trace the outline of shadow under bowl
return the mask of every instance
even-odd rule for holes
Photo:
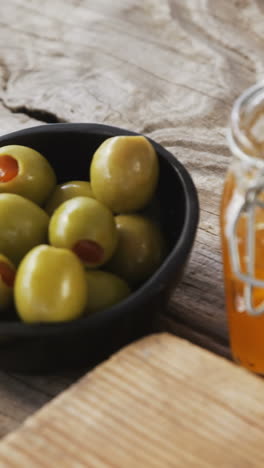
[[[159,203],[160,219],[169,250],[168,254],[160,267],[153,276],[128,298],[115,306],[90,316],[66,323],[29,325],[18,321],[1,321],[0,326],[0,368],[19,372],[36,373],[48,372],[68,368],[87,368],[95,365],[126,344],[151,332],[156,313],[166,309],[171,292],[180,280],[195,238],[199,215],[199,207],[196,189],[189,174],[182,164],[170,153],[157,143],[150,139],[158,154],[160,166],[160,174],[157,197]],[[89,167],[93,153],[106,138],[118,135],[136,135],[136,133],[119,128],[97,124],[52,124],[26,129],[0,137],[0,146],[12,144],[29,146],[42,153],[49,161],[55,170],[59,183],[69,180],[87,180],[89,176]]]

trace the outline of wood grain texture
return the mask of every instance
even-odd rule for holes
[[[3,468],[30,467],[49,468],[61,466],[66,467],[102,467],[153,468],[168,467],[209,468],[216,467],[262,468],[264,464],[263,381],[222,358],[171,335],[164,334],[152,336],[128,347],[90,373],[26,421],[20,429],[5,437],[0,444],[0,463]]]
[[[162,311],[161,322],[165,328],[225,355],[228,353],[220,252],[218,219],[219,203],[225,171],[230,159],[225,138],[225,129],[233,101],[241,91],[263,76],[264,5],[260,0],[150,0],[47,0],[10,0],[1,6],[0,32],[0,134],[45,122],[97,122],[121,126],[144,133],[163,145],[182,161],[190,171],[198,188],[201,206],[201,219],[195,247],[183,282],[175,292],[169,311]],[[2,373],[0,387],[3,397],[0,401],[0,433],[17,425],[27,412],[31,412],[44,402],[49,380],[36,380],[38,388],[32,396],[28,379],[23,380],[25,398],[20,403],[22,412],[18,422],[13,406],[12,389],[17,386],[14,377]],[[34,379],[29,383],[35,386]]]
[[[28,416],[32,414],[51,399],[61,392],[80,376],[80,372],[77,372],[54,376],[31,376],[8,374],[4,372],[0,372],[0,437],[1,437],[17,428]]]

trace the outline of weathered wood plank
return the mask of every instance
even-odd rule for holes
[[[210,467],[217,466],[262,468],[264,464],[263,381],[223,359],[176,337],[164,334],[150,337],[126,348],[83,378],[24,423],[21,428],[3,439],[0,445],[0,463],[3,468],[28,467],[110,467],[192,467]]]

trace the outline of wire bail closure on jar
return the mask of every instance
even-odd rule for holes
[[[232,221],[230,232],[229,247],[230,252],[231,264],[234,274],[245,284],[244,293],[245,304],[247,312],[251,315],[257,316],[264,313],[264,300],[259,306],[255,307],[253,304],[253,288],[255,287],[264,289],[264,281],[254,277],[255,273],[255,209],[258,207],[264,209],[264,201],[259,200],[259,196],[264,190],[264,176],[262,182],[247,190],[245,197],[245,201]],[[246,274],[242,272],[236,232],[239,220],[243,214],[247,215],[246,259]]]

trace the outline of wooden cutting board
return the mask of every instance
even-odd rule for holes
[[[0,468],[25,467],[70,468],[93,467],[100,468],[117,467],[128,468],[153,467],[237,468],[264,467],[264,381],[226,360],[185,341],[167,334],[162,334],[149,337],[126,348],[91,372],[32,416],[16,431],[5,437],[0,444]]]

